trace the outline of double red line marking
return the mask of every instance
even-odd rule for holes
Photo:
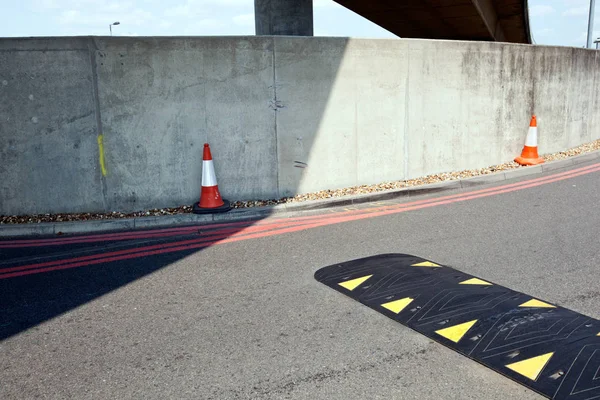
[[[161,254],[207,247],[212,245],[228,243],[300,231],[317,227],[432,207],[501,194],[534,187],[600,171],[600,163],[589,166],[527,181],[464,193],[417,201],[374,208],[343,212],[331,215],[320,215],[285,219],[281,218],[273,221],[259,221],[249,227],[249,222],[242,222],[204,226],[203,229],[216,229],[200,238],[99,254],[0,269],[0,279],[104,263]],[[3,247],[22,247],[36,245],[80,243],[85,241],[120,240],[138,239],[144,237],[163,237],[190,234],[200,228],[196,227],[189,227],[157,230],[141,234],[136,232],[129,233],[98,235],[74,238],[5,242]]]

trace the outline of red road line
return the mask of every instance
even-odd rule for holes
[[[378,207],[382,209],[392,209],[408,207],[414,205],[422,204],[439,201],[441,199],[446,199],[459,198],[471,194],[476,194],[496,191],[500,189],[524,186],[534,182],[544,182],[550,180],[553,182],[555,178],[570,175],[579,176],[574,174],[585,171],[595,172],[600,165],[600,162],[589,166],[547,176],[510,184],[472,191],[465,193],[461,193],[424,200],[420,200],[404,203]],[[326,216],[314,216],[290,218],[289,220],[310,219],[318,219],[334,217],[341,215],[347,215],[360,213],[366,210],[365,209],[361,210],[349,211]]]
[[[266,231],[288,226],[290,224],[281,223],[276,225],[271,225],[263,227],[259,226],[250,226],[243,230],[237,229],[222,230],[217,234],[212,233],[195,239],[190,239],[183,241],[145,246],[137,248],[127,249],[106,253],[101,253],[67,259],[63,259],[14,267],[9,267],[0,269],[0,274],[44,267],[82,261],[88,261],[127,254],[135,254],[155,249],[164,249],[187,244],[206,243],[212,243],[221,239],[231,237],[242,237],[257,232]],[[300,226],[304,224],[297,224],[293,226]]]
[[[402,212],[415,210],[465,201],[480,198],[512,192],[525,189],[539,186],[550,183],[556,182],[591,173],[600,171],[600,164],[595,164],[598,166],[593,170],[586,171],[564,177],[557,178],[550,181],[540,182],[536,182],[523,186],[503,189],[505,186],[498,187],[499,191],[484,193],[472,192],[466,193],[464,197],[450,199],[452,196],[437,198],[438,201],[434,203],[422,204],[415,205],[397,210],[384,210],[363,215],[344,216],[336,218],[334,222],[329,221],[317,225],[327,225],[337,223],[354,221],[369,218],[388,215]],[[219,243],[226,243],[228,239],[225,239]]]
[[[107,241],[141,239],[145,238],[149,235],[157,235],[163,233],[171,234],[170,233],[183,234],[196,231],[200,229],[211,229],[236,226],[245,226],[256,225],[255,221],[242,221],[229,223],[194,225],[185,227],[149,230],[145,231],[125,232],[104,234],[100,234],[72,237],[58,238],[14,240],[0,242],[0,248],[25,247],[32,247],[30,246],[16,246],[19,245],[51,245],[55,244],[59,245],[64,244]],[[163,237],[168,237],[173,235],[166,235]]]
[[[24,243],[17,241],[5,243],[0,243],[0,248],[17,248],[58,245],[107,241],[118,241],[157,238],[165,238],[192,234],[201,230],[207,230],[206,235],[226,233],[227,232],[236,232],[240,230],[229,225],[222,224],[229,229],[214,229],[214,226],[205,225],[201,225],[178,230],[165,233],[161,232],[157,233],[153,232],[144,233],[136,232],[135,236],[130,235],[123,237],[117,234],[108,237],[104,236],[100,238],[93,237],[79,238],[69,238],[69,240],[53,239],[47,239],[47,241],[33,241],[30,243]],[[245,222],[239,226],[257,226],[251,222]],[[271,224],[275,227],[284,223],[282,222],[275,224]]]
[[[286,233],[295,232],[322,226],[358,220],[437,206],[511,192],[555,182],[590,173],[600,171],[600,164],[595,164],[595,168],[568,175],[562,174],[552,175],[552,180],[543,180],[539,179],[523,182],[527,184],[518,186],[514,184],[497,187],[495,191],[484,190],[465,193],[460,196],[446,196],[399,209],[391,209],[354,215],[331,216],[311,224],[296,225],[288,228],[247,234],[243,232],[229,236],[225,235],[223,239],[214,238],[210,241],[202,240],[192,240],[172,243],[166,248],[160,245],[151,246],[137,249],[133,252],[125,250],[105,254],[52,262],[56,263],[65,262],[69,264],[40,269],[45,263],[0,270],[0,279],[62,269],[72,268],[85,265],[90,265],[152,255],[205,247],[211,245],[235,242],[243,240],[266,237]],[[97,258],[84,262],[73,262],[89,257]],[[29,269],[26,271],[18,271],[25,268]],[[155,250],[147,251],[152,248],[158,248]]]
[[[53,245],[59,245],[94,242],[128,240],[154,238],[165,238],[193,233],[202,230],[206,230],[207,235],[218,234],[230,232],[237,232],[241,230],[233,226],[248,227],[266,227],[263,229],[273,229],[282,225],[289,225],[285,218],[281,218],[261,224],[251,221],[239,222],[223,224],[197,225],[190,227],[165,230],[156,231],[124,233],[125,234],[106,234],[94,236],[87,236],[70,238],[56,239],[24,240],[19,240],[0,242],[0,248],[12,248],[31,247]],[[230,229],[214,229],[219,227],[225,227]],[[167,234],[162,234],[166,231]]]
[[[125,255],[92,260],[88,261],[78,262],[68,264],[36,269],[29,269],[24,271],[7,273],[0,275],[0,279],[15,277],[59,270],[104,263],[154,255],[175,252],[192,249],[202,248],[221,243],[226,243],[240,241],[248,239],[270,236],[307,229],[323,225],[317,223],[309,225],[295,226],[290,228],[253,234],[246,236],[239,236],[235,237],[227,236],[224,241],[216,240],[188,245],[168,248],[164,249],[158,249],[141,253],[125,254]]]
[[[93,242],[126,240],[141,239],[156,237],[168,237],[191,233],[198,230],[199,226],[190,226],[186,227],[146,231],[128,232],[94,235],[62,238],[22,240],[16,240],[0,242],[0,248],[4,248],[29,247],[43,245],[43,246]],[[246,222],[247,226],[250,223]]]
[[[157,233],[137,234],[139,235],[134,237],[128,236],[116,236],[108,238],[90,238],[86,239],[80,238],[74,238],[71,240],[63,240],[53,239],[53,240],[24,243],[15,242],[11,243],[0,243],[0,248],[22,248],[29,247],[52,246],[85,243],[92,243],[110,241],[122,241],[140,239],[165,238],[184,235],[193,233],[194,230],[188,230],[184,231],[164,233]],[[195,228],[196,231],[199,228]]]
[[[0,248],[32,247],[27,245],[42,245],[82,243],[90,242],[116,240],[127,240],[160,237],[168,237],[183,233],[192,232],[200,227],[207,229],[211,229],[223,227],[258,225],[271,225],[275,224],[279,225],[282,219],[288,222],[299,221],[321,220],[333,217],[335,215],[321,216],[311,216],[291,218],[278,218],[274,221],[247,221],[217,224],[199,225],[188,227],[163,229],[141,232],[129,232],[106,234],[83,236],[68,238],[36,239],[26,240],[19,240],[0,242]],[[557,174],[502,186],[474,191],[469,193],[483,193],[497,190],[499,188],[519,187],[531,182],[537,182],[546,181],[557,177],[569,175],[579,172],[593,169],[600,164],[594,164],[592,165],[567,171]],[[380,208],[403,208],[417,204],[422,204],[435,201],[437,199],[431,199],[427,200],[421,200],[397,205],[383,206]],[[347,215],[362,213],[365,209],[338,213],[335,216],[342,214]],[[446,196],[446,198],[456,198],[464,196],[464,193],[454,195]],[[168,233],[168,235],[159,236],[163,233]]]

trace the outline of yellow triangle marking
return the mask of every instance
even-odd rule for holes
[[[441,266],[435,263],[427,261],[426,261],[424,262],[423,262],[411,265],[411,266],[422,267],[441,267]]]
[[[520,305],[519,307],[526,307],[545,308],[556,308],[556,306],[534,299],[532,299]]]
[[[472,321],[468,322],[436,331],[436,333],[456,343],[458,343],[462,338],[477,321],[476,319]]]
[[[405,298],[383,304],[381,306],[397,314],[399,313],[411,303],[414,299],[412,298]]]
[[[477,278],[473,278],[462,282],[460,282],[460,284],[465,285],[493,285],[490,283]]]
[[[374,275],[369,275],[363,277],[339,283],[339,285],[351,291],[352,291],[366,281],[371,277]]]
[[[512,364],[506,365],[506,367],[534,381],[536,381],[542,371],[550,360],[554,353],[552,352],[546,354],[535,357],[518,362]]]

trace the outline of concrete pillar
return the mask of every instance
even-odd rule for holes
[[[254,0],[255,8],[255,17],[256,35],[279,35],[302,36],[313,36],[313,0]]]

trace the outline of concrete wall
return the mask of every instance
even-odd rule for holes
[[[8,214],[78,210],[100,210],[104,208],[101,179],[98,169],[96,111],[93,89],[93,72],[87,39],[66,39],[28,40],[24,39],[0,40],[0,214]]]
[[[582,49],[487,43],[414,40],[351,40],[339,38],[247,37],[223,38],[112,38],[0,39],[0,214],[130,210],[191,204],[200,194],[202,143],[211,143],[221,193],[231,199],[273,198],[312,191],[411,178],[439,172],[481,167],[512,160],[523,146],[531,113],[538,114],[541,152],[558,151],[600,138],[600,52]],[[106,174],[100,169],[98,135],[103,137]]]

